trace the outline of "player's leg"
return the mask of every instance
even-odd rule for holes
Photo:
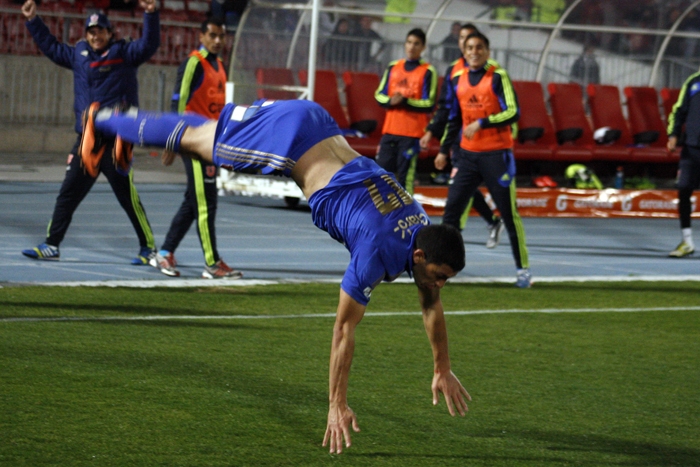
[[[453,156],[453,172],[452,183],[448,189],[448,195],[443,217],[443,223],[451,225],[459,229],[461,224],[461,217],[478,186],[482,182],[482,178],[478,171],[476,163],[476,159],[479,155],[471,154],[461,151]]]
[[[700,182],[700,151],[690,147],[684,146],[682,150],[678,173],[678,208],[682,239],[678,246],[668,255],[672,257],[680,258],[690,255],[694,253],[694,244],[692,236],[691,221],[692,206],[691,199],[693,192],[698,186]]]
[[[397,137],[396,159],[396,167],[395,176],[399,182],[411,195],[414,191],[414,185],[418,156],[420,152],[419,139],[407,137]]]
[[[138,237],[140,248],[136,256],[132,259],[131,264],[136,265],[144,265],[149,264],[150,259],[155,258],[155,245],[154,236],[144,208],[141,202],[136,188],[133,182],[133,169],[130,169],[126,175],[119,172],[113,161],[109,158],[103,158],[100,167],[103,173],[108,180],[113,191],[119,203],[127,215]],[[108,150],[111,151],[111,146],[114,142],[108,143]]]
[[[104,109],[87,119],[84,126],[93,128],[98,132],[107,136],[119,136],[125,141],[142,146],[151,146],[163,148],[172,153],[191,153],[211,162],[213,145],[217,122],[195,114],[187,114],[165,113],[159,114],[139,111],[132,109],[122,114],[116,113],[111,109]],[[87,144],[84,152],[92,149]]]
[[[391,173],[396,175],[397,166],[396,166],[398,150],[398,136],[385,134],[381,138],[378,152],[375,158],[375,162],[382,168]],[[402,184],[401,180],[398,181]]]
[[[47,235],[45,242],[32,249],[28,249],[21,251],[25,256],[35,259],[56,260],[60,258],[59,247],[71,223],[73,215],[79,205],[93,186],[96,179],[87,174],[81,164],[80,156],[77,155],[78,141],[76,143],[68,156],[65,176],[55,203],[53,214],[47,229]]]
[[[164,241],[156,255],[155,259],[151,264],[158,268],[162,273],[168,276],[175,277],[180,276],[180,272],[177,268],[177,262],[175,258],[174,253],[182,240],[190,228],[196,217],[196,203],[194,200],[194,182],[192,174],[192,159],[186,158],[182,158],[187,178],[187,187],[181,205],[172,220]]]
[[[479,169],[483,176],[488,189],[500,213],[509,235],[512,252],[517,270],[517,279],[516,286],[521,287],[530,287],[531,277],[529,271],[529,258],[524,227],[517,209],[516,198],[516,186],[514,174],[514,170],[508,170],[513,156],[511,151],[504,151],[504,154],[485,154],[479,161]],[[509,173],[508,181],[504,180],[504,174]]]

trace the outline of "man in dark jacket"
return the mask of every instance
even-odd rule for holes
[[[137,68],[155,54],[160,40],[159,18],[154,0],[139,0],[144,12],[143,38],[135,41],[115,40],[110,23],[105,15],[96,13],[90,15],[85,22],[85,37],[73,46],[59,42],[37,15],[35,0],[27,0],[20,9],[27,20],[26,25],[40,50],[56,64],[73,71],[74,81],[74,110],[76,118],[75,129],[78,136],[75,144],[68,157],[66,174],[57,199],[45,242],[34,248],[21,251],[26,257],[43,260],[56,260],[60,259],[59,246],[70,224],[74,212],[92,187],[100,171],[106,176],[120,204],[127,214],[138,236],[141,249],[131,264],[144,266],[155,254],[155,244],[153,234],[133,181],[133,176],[130,164],[115,164],[121,155],[114,151],[114,142],[110,142],[105,150],[106,154],[92,171],[92,175],[87,172],[77,150],[81,137],[83,112],[92,102],[97,101],[104,105],[138,105]]]
[[[694,191],[700,187],[700,123],[700,73],[693,73],[684,83],[680,91],[678,99],[673,108],[668,120],[667,132],[668,136],[667,150],[672,153],[677,147],[679,139],[685,130],[685,140],[681,149],[678,171],[678,207],[682,239],[678,246],[669,253],[670,257],[682,258],[693,254],[695,249],[691,229],[691,216],[693,209],[691,198]]]

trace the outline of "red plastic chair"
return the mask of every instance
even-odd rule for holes
[[[385,109],[378,104],[374,98],[374,93],[379,85],[380,77],[372,73],[345,71],[342,76],[345,86],[345,93],[347,101],[347,108],[351,126],[362,121],[373,120],[377,122],[376,127],[366,138],[355,138],[349,139],[351,146],[362,155],[373,157],[377,154],[377,150],[382,133],[382,129],[386,114]]]
[[[652,131],[658,132],[658,140],[648,144],[653,147],[665,147],[667,143],[666,128],[661,116],[658,96],[654,87],[624,87],[624,93],[627,99],[627,104],[630,127],[633,136]]]
[[[256,80],[259,85],[295,85],[292,69],[282,68],[258,68],[256,71]],[[278,90],[259,88],[257,91],[258,98],[262,98],[280,100],[291,100],[297,97],[295,92],[291,91]]]
[[[589,84],[587,90],[593,123],[595,128],[609,127],[621,132],[619,139],[610,145],[602,147],[598,154],[598,158],[623,161],[646,162],[667,162],[667,155],[665,149],[653,147],[634,147],[634,141],[627,121],[623,115],[619,89],[615,86],[607,85]],[[629,156],[625,158],[621,158],[611,149],[627,148]],[[612,150],[608,152],[602,151],[606,147]]]
[[[344,129],[349,128],[349,122],[341,103],[338,88],[338,83],[335,72],[328,70],[316,70],[316,79],[314,89],[314,101],[326,109],[335,120],[339,127]],[[308,84],[308,72],[305,70],[299,70],[299,79],[302,86]]]
[[[521,142],[516,140],[514,148],[514,154],[517,160],[554,160],[556,142],[553,126],[545,105],[544,95],[541,83],[534,81],[513,81],[512,84],[517,95],[520,113],[520,118],[518,122],[518,128],[521,135],[525,132],[538,128],[542,128],[542,134],[538,139]]]

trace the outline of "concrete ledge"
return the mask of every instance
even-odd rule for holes
[[[75,142],[77,136],[71,125],[53,126],[29,123],[15,124],[10,123],[0,126],[0,153],[68,153]]]

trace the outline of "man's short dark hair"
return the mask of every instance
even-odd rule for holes
[[[407,35],[406,37],[413,36],[417,38],[421,41],[423,45],[426,45],[426,35],[424,31],[422,29],[418,28],[413,28],[415,29],[410,30]]]
[[[490,47],[490,44],[488,38],[482,33],[477,30],[477,31],[471,33],[467,36],[466,41],[470,40],[472,38],[477,38],[481,39],[484,43],[487,49],[491,48]]]
[[[420,229],[416,235],[415,248],[420,249],[425,253],[426,262],[430,264],[444,265],[448,265],[455,273],[461,271],[465,266],[465,250],[462,236],[459,230],[452,226],[447,224],[432,224]]]
[[[472,23],[465,23],[461,25],[460,29],[468,29],[473,31],[474,32],[480,32],[476,26]]]
[[[217,17],[210,17],[212,18],[208,18],[201,23],[200,29],[201,33],[206,33],[210,24],[214,26],[220,27],[225,29],[224,22],[223,18]]]

